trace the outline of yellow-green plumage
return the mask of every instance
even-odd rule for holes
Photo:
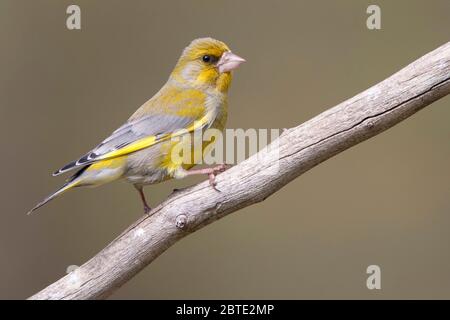
[[[77,168],[78,172],[70,178],[66,184],[56,192],[45,199],[29,212],[31,212],[66,191],[74,187],[85,186],[97,186],[119,179],[125,179],[139,188],[144,185],[157,183],[170,178],[184,176],[183,172],[192,167],[194,163],[182,163],[171,161],[171,151],[177,142],[173,141],[174,136],[180,136],[184,134],[191,134],[196,130],[204,130],[208,128],[223,130],[227,119],[227,94],[232,77],[230,72],[219,72],[218,66],[212,63],[231,50],[222,42],[209,38],[201,38],[193,41],[184,51],[167,82],[158,93],[140,107],[129,119],[126,123],[94,149],[78,160],[70,163],[53,174],[56,175]],[[212,57],[210,63],[203,60],[205,55]],[[202,143],[202,150],[206,147],[208,143]]]

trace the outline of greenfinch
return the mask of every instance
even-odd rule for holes
[[[195,165],[195,161],[173,161],[171,150],[176,146],[174,135],[192,135],[195,130],[205,130],[209,128],[223,130],[227,119],[227,95],[232,79],[231,72],[246,60],[232,53],[226,43],[210,38],[201,38],[193,41],[184,50],[165,85],[150,99],[146,102],[120,127],[93,149],[78,159],[69,163],[52,174],[56,176],[71,170],[78,169],[66,182],[63,186],[35,206],[28,214],[32,212],[70,189],[86,186],[97,186],[120,179],[124,179],[134,185],[140,195],[146,214],[150,211],[143,190],[143,186],[157,183],[173,178],[181,178],[194,174],[208,174],[211,185],[215,185],[214,176],[224,170],[224,165],[201,169],[190,169]],[[201,142],[200,147],[204,150],[208,145]]]

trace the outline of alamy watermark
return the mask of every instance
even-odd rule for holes
[[[369,30],[380,30],[381,28],[381,10],[380,6],[376,5],[369,5],[367,8],[366,13],[370,15],[369,16],[366,21],[366,25]]]
[[[72,30],[80,30],[81,28],[81,10],[79,6],[77,5],[72,4],[67,7],[66,12],[69,15],[66,20],[66,25],[67,29]]]
[[[261,172],[266,175],[273,175],[279,172],[280,149],[278,137],[280,136],[281,129],[226,129],[223,131],[212,128],[206,129],[199,129],[189,132],[188,129],[179,130],[171,135],[171,139],[173,143],[170,147],[170,159],[172,164],[179,165],[183,164],[192,165],[199,165],[203,164],[207,165],[222,164],[237,164],[249,157],[256,157],[256,160],[261,163],[267,163],[267,167]]]
[[[369,265],[366,270],[366,273],[370,275],[367,279],[366,281],[366,285],[369,290],[372,290],[376,289],[380,290],[381,288],[381,268],[377,265]]]

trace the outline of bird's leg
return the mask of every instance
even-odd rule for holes
[[[134,186],[137,190],[138,191],[143,204],[144,209],[144,213],[148,215],[151,210],[151,208],[147,203],[144,192],[143,191],[143,187],[139,185],[134,185]]]
[[[221,164],[211,168],[193,169],[186,171],[186,175],[191,175],[204,174],[208,175],[210,185],[215,189],[216,183],[215,179],[216,175],[224,171],[229,168],[229,166],[225,164]]]

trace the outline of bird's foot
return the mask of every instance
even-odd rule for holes
[[[210,185],[216,190],[219,191],[216,187],[217,184],[215,179],[218,174],[225,171],[226,170],[232,166],[225,164],[221,164],[211,168],[193,169],[186,171],[186,175],[191,175],[204,174],[208,175]]]
[[[209,169],[207,175],[208,173],[209,182],[210,186],[212,186],[215,190],[219,191],[216,187],[217,184],[216,179],[215,179],[218,174],[223,172],[232,166],[225,164],[221,164],[217,166],[212,168],[207,168]]]
[[[145,204],[143,208],[144,210],[144,214],[146,215],[150,215],[151,210],[152,210],[150,206],[146,205]]]

